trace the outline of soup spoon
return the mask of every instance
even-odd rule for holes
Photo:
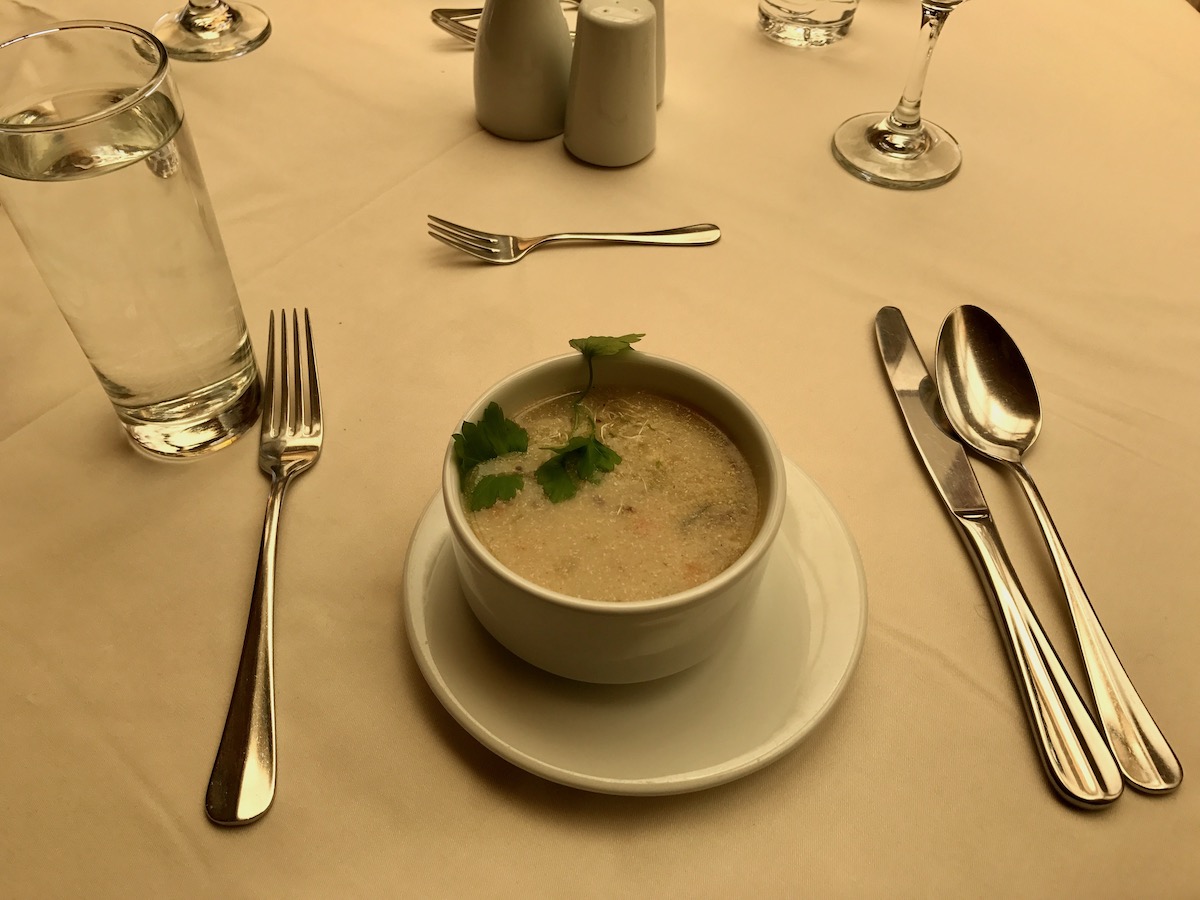
[[[1152,793],[1174,790],[1182,779],[1182,766],[1139,696],[1117,656],[1093,608],[1033,480],[1022,461],[1037,437],[1041,427],[1040,403],[1033,378],[1015,342],[992,316],[978,307],[966,305],[952,311],[942,325],[937,344],[935,367],[937,384],[948,419],[962,439],[981,455],[1004,464],[1015,473],[1037,519],[1064,589],[1104,733],[1126,780],[1134,787]]]

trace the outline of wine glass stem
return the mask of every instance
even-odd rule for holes
[[[925,81],[934,49],[942,29],[951,11],[951,7],[944,7],[923,1],[920,38],[901,99],[888,118],[888,125],[897,131],[916,135],[922,131],[920,108]]]
[[[225,0],[189,0],[180,15],[179,22],[182,28],[194,35],[219,35],[237,28],[241,21],[241,14],[227,4]]]

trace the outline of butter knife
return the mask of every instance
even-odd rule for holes
[[[1057,793],[1068,802],[1085,809],[1100,809],[1120,797],[1123,785],[1120,770],[1028,602],[993,521],[985,499],[961,442],[949,435],[937,390],[899,308],[885,306],[876,316],[876,333],[882,358],[910,435],[984,582],[1000,630],[1046,774]]]

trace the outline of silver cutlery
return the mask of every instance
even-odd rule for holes
[[[1064,800],[1086,809],[1100,809],[1118,798],[1123,787],[1119,768],[1029,604],[997,530],[962,443],[950,436],[937,391],[900,311],[892,306],[879,310],[875,324],[880,353],[909,433],[985,584],[1044,767],[1051,784]]]
[[[621,244],[684,246],[710,245],[720,240],[721,230],[714,224],[699,224],[659,231],[626,233],[560,233],[529,237],[523,237],[480,231],[429,214],[427,223],[430,236],[454,248],[489,263],[508,264],[518,261],[533,249],[546,244],[560,242],[595,242]]]
[[[442,8],[432,10],[431,17],[434,24],[456,37],[468,43],[474,44],[477,36],[477,27],[465,23],[480,19],[483,12],[482,8]]]
[[[431,19],[434,24],[456,37],[468,43],[474,44],[477,36],[478,27],[467,23],[479,20],[483,12],[483,8],[438,8],[431,11]],[[561,0],[561,4],[566,11],[578,8],[578,0]]]
[[[304,311],[304,350],[302,354],[298,312],[292,310],[290,345],[287,313],[282,312],[277,357],[274,312],[270,315],[258,465],[271,479],[247,628],[227,717],[207,789],[205,805],[208,818],[219,825],[245,825],[264,815],[273,801],[276,779],[276,760],[273,646],[274,577],[278,526],[285,492],[292,479],[314,466],[322,446],[322,416],[320,394],[308,310]]]
[[[1182,766],[1135,689],[1098,618],[1044,502],[1022,459],[1039,435],[1042,422],[1039,397],[1031,374],[1016,344],[993,316],[975,306],[961,306],[950,313],[942,327],[937,345],[935,375],[947,417],[964,442],[984,457],[1002,464],[1016,475],[1041,529],[1064,590],[1103,731],[1126,780],[1136,788],[1153,793],[1171,791],[1181,783]]]

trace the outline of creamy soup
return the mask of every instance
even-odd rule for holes
[[[731,565],[751,543],[758,525],[758,493],[749,465],[726,434],[692,408],[661,395],[620,389],[594,389],[583,403],[596,419],[597,437],[621,456],[623,461],[597,483],[583,482],[574,498],[551,504],[534,478],[535,470],[571,437],[573,395],[542,401],[512,417],[529,432],[529,452],[482,463],[477,475],[518,470],[525,476],[525,487],[513,499],[467,515],[475,532],[499,562],[531,581],[573,597],[625,601],[662,597],[704,583]]]

